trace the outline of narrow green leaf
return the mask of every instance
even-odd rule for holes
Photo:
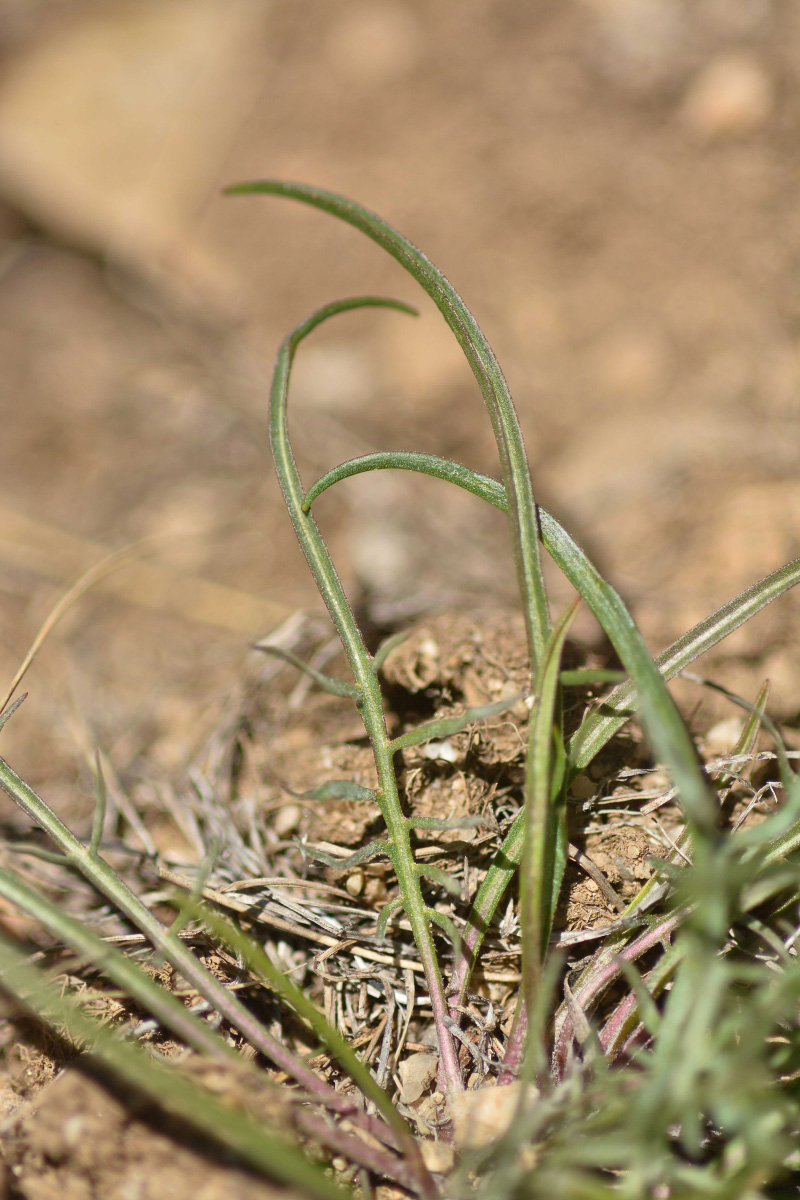
[[[334,678],[318,670],[291,652],[264,642],[254,644],[252,648],[285,661],[312,679],[326,693],[349,699],[360,699],[361,691],[354,685]]]
[[[92,855],[42,799],[0,758],[0,786],[33,821],[47,832],[64,853],[69,866],[79,871],[133,923],[178,971],[252,1044],[311,1092],[334,1094],[313,1072],[291,1054],[258,1020],[196,957],[180,940],[170,936],[162,924],[131,891],[99,854]]]
[[[747,621],[765,606],[800,582],[800,559],[796,559],[766,576],[696,625],[654,660],[664,680],[672,677]],[[541,537],[546,550],[582,597],[610,637],[609,622],[620,631],[634,624],[621,598],[602,578],[578,544],[547,511],[539,507]],[[457,463],[423,454],[397,452],[365,456],[332,471],[315,485],[316,492],[348,474],[384,467],[396,467],[422,472],[465,488],[502,510],[506,509],[505,490],[500,484]],[[571,777],[583,770],[638,707],[635,684],[628,682],[620,685],[587,716],[571,739],[569,753]]]
[[[618,961],[620,971],[634,995],[636,1002],[636,1012],[638,1018],[652,1036],[657,1036],[661,1021],[661,1017],[648,983],[642,977],[634,964],[620,957]]]
[[[522,434],[507,385],[493,352],[469,309],[447,279],[418,248],[374,213],[346,198],[325,190],[287,181],[260,180],[241,183],[226,189],[228,194],[269,194],[291,198],[329,213],[359,229],[395,258],[417,281],[431,297],[459,342],[482,392],[494,431],[508,498],[508,513],[517,572],[535,675],[549,631],[549,614],[539,552],[539,525]]]
[[[664,763],[678,789],[681,803],[688,820],[697,828],[710,831],[716,823],[716,803],[707,786],[697,761],[695,749],[675,704],[631,616],[617,593],[603,578],[576,544],[562,529],[553,538],[565,563],[570,566],[569,576],[605,631],[638,691],[641,716],[650,743],[659,759]],[[573,751],[577,733],[570,742],[569,757],[571,775],[579,769]]]
[[[525,781],[525,822],[521,877],[520,907],[523,954],[523,994],[529,1012],[533,1009],[548,946],[557,897],[567,858],[567,844],[563,798],[563,773],[554,771],[554,738],[560,738],[560,703],[559,680],[561,658],[568,631],[580,602],[577,598],[560,618],[548,641],[540,675],[540,692],[530,726]]]
[[[307,800],[314,800],[323,801],[332,800],[377,801],[376,792],[347,780],[330,780],[314,788],[299,794],[299,798]]]
[[[696,625],[657,657],[655,661],[664,680],[671,678],[738,628],[767,605],[800,582],[800,559],[796,559],[766,576]],[[568,752],[570,779],[586,768],[606,744],[637,710],[637,700],[635,686],[630,681],[615,689],[590,712],[570,740]],[[517,816],[481,885],[466,923],[464,941],[474,959],[493,916],[514,875],[522,854],[523,811]],[[591,607],[590,596],[580,586],[582,580],[592,578],[581,574],[581,550],[566,535],[560,540],[561,528],[544,510],[540,510],[544,543],[554,559]],[[774,850],[776,858],[800,845],[799,832],[786,834]],[[466,986],[469,966],[465,960],[460,962],[452,983],[454,987]]]
[[[309,858],[328,866],[344,870],[369,862],[381,854],[389,854],[390,844],[383,840],[375,840],[346,857],[341,858],[317,848],[306,844],[302,848]]]
[[[670,679],[742,625],[767,605],[800,582],[800,559],[796,559],[758,581],[695,626],[655,658],[655,662],[663,678]],[[617,731],[637,709],[636,689],[632,681],[615,688],[584,720],[572,738],[569,747],[570,773],[574,775],[584,769]]]
[[[486,826],[491,823],[487,817],[479,815],[464,815],[466,816],[447,818],[425,817],[413,816],[406,821],[407,828],[422,830],[452,830],[476,828]]]
[[[760,725],[771,735],[776,748],[776,755],[781,782],[788,791],[797,777],[791,768],[787,754],[785,743],[780,730],[764,710],[763,704],[759,707],[758,700],[753,704],[724,686],[712,680],[683,671],[681,676],[722,695],[732,703],[748,712],[751,723],[756,721],[756,730]]]
[[[53,936],[68,946],[83,960],[93,965],[169,1029],[194,1048],[226,1062],[242,1060],[209,1025],[192,1014],[176,996],[166,991],[130,959],[99,937],[83,923],[75,920],[66,911],[11,872],[0,869],[0,894],[20,911],[32,916]]]
[[[394,914],[403,909],[403,897],[400,895],[389,901],[382,909],[377,919],[375,934],[376,938],[381,939],[385,939],[387,926],[390,919]]]
[[[560,674],[560,680],[562,687],[584,686],[604,683],[620,683],[627,679],[626,673],[621,671],[587,668],[572,670],[562,670]]]
[[[642,716],[656,752],[668,766],[692,821],[710,829],[714,819],[714,806],[681,719],[621,598],[596,570],[579,546],[553,518],[540,508],[541,536],[548,551],[582,596],[609,637],[632,679],[637,680],[642,697]],[[393,466],[425,472],[458,484],[501,507],[503,498],[496,482],[480,476],[457,464],[423,455],[395,454],[346,463],[339,471],[353,473],[382,466]],[[785,568],[756,587],[725,608],[697,628],[698,637],[692,654],[690,642],[683,649],[691,654],[687,662],[708,647],[708,637],[726,634],[712,626],[715,618],[722,620],[725,631],[729,632],[770,599],[800,579],[800,559],[793,570]],[[631,683],[618,688],[600,710],[589,715],[570,742],[570,770],[573,775],[588,764],[575,756],[585,739],[595,733],[602,722],[609,721],[608,706],[627,687],[627,707],[608,737],[631,715],[635,687]]]
[[[453,947],[455,955],[458,956],[462,951],[462,937],[454,923],[448,916],[433,909],[428,908],[426,911],[427,916],[432,923],[438,925],[447,935]]]
[[[409,636],[409,631],[405,630],[397,633],[387,638],[381,643],[372,659],[372,669],[376,675],[383,667],[388,657],[393,650],[405,642]]]
[[[421,863],[416,865],[416,871],[419,877],[426,878],[440,886],[450,894],[457,897],[461,897],[461,884],[449,873],[439,868]]]
[[[41,972],[27,961],[27,954],[20,951],[0,932],[0,972],[4,988],[39,1016],[55,1021],[74,1042],[86,1045],[101,1062],[131,1086],[148,1097],[160,1109],[182,1119],[269,1177],[298,1188],[319,1200],[339,1200],[347,1194],[330,1182],[321,1169],[306,1159],[300,1149],[277,1137],[243,1109],[222,1104],[206,1089],[160,1064],[146,1051],[121,1041],[97,1022],[92,1021],[44,980]]]
[[[389,833],[390,852],[404,899],[404,905],[423,966],[440,1046],[441,1081],[447,1093],[458,1093],[462,1087],[460,1065],[446,1024],[447,1004],[438,963],[418,879],[414,874],[410,835],[400,801],[392,756],[388,747],[382,695],[373,663],[325,543],[312,515],[303,510],[304,491],[292,452],[288,431],[288,391],[294,357],[304,338],[324,321],[343,311],[376,304],[374,298],[363,297],[328,305],[301,322],[283,342],[278,353],[270,395],[270,439],[276,471],[292,524],[321,596],[329,612],[346,653],[355,683],[362,692],[357,706],[373,750],[378,778],[379,805]],[[380,301],[385,307],[405,308],[388,301]]]
[[[275,966],[258,943],[217,912],[199,904],[196,912],[206,926],[232,950],[241,955],[248,967],[264,980],[267,984],[313,1031],[319,1040],[348,1073],[367,1098],[373,1101],[390,1126],[407,1141],[408,1129],[386,1093],[379,1085],[368,1069],[358,1058],[343,1035],[328,1022],[322,1013],[301,989],[294,984],[281,968]]]
[[[0,712],[0,731],[11,717],[19,708],[27,698],[28,692],[21,694],[6,710]]]
[[[389,451],[373,453],[350,460],[330,470],[308,489],[303,506],[306,512],[317,497],[334,484],[344,479],[373,470],[394,469],[403,469],[425,474],[454,484],[486,501],[503,512],[507,512],[506,492],[502,484],[455,461],[432,455],[416,452]]]
[[[390,742],[388,749],[393,754],[402,749],[419,745],[431,740],[444,738],[456,734],[475,722],[500,714],[515,706],[525,696],[521,691],[512,697],[500,700],[486,705],[469,708],[462,714],[453,717],[443,718],[426,723],[401,735]]]
[[[100,754],[97,750],[95,757],[94,784],[95,804],[89,850],[90,856],[96,856],[99,850],[104,828],[107,805],[107,793]]]

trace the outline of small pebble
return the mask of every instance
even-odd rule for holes
[[[762,64],[751,54],[740,52],[717,55],[705,66],[691,84],[684,98],[681,115],[685,124],[696,134],[709,139],[742,136],[761,128],[771,115],[774,107],[774,90],[772,80]]]
[[[289,803],[280,808],[275,815],[273,822],[273,828],[279,837],[284,837],[297,827],[300,821],[302,813],[300,807],[294,803]]]
[[[345,888],[350,895],[354,897],[358,896],[362,891],[364,884],[364,872],[360,869],[355,871],[347,877],[345,884]]]
[[[454,1165],[455,1159],[455,1152],[453,1146],[441,1141],[425,1141],[420,1144],[420,1151],[425,1165],[429,1171],[444,1174],[448,1173]]]

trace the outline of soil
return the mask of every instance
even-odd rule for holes
[[[2,733],[4,755],[79,833],[89,832],[95,746],[106,756],[115,831],[141,846],[119,811],[130,803],[166,860],[190,865],[203,855],[189,819],[188,766],[221,783],[219,806],[261,814],[273,854],[297,855],[294,838],[352,849],[373,833],[374,811],[363,801],[322,808],[298,796],[331,776],[373,783],[370,757],[349,707],[297,683],[250,646],[269,633],[325,661],[331,635],[283,509],[269,460],[264,425],[271,361],[282,336],[312,309],[336,296],[377,291],[420,303],[418,322],[379,312],[341,317],[300,351],[292,400],[295,454],[307,482],[346,457],[388,447],[430,450],[497,475],[493,435],[474,383],[438,313],[373,245],[322,215],[266,198],[221,198],[221,185],[257,175],[304,179],[357,197],[407,233],[455,282],[495,347],[519,407],[538,499],[564,522],[626,598],[654,652],[760,576],[800,554],[798,260],[800,16],[785,0],[547,0],[537,5],[466,0],[456,7],[392,0],[246,5],[0,0],[0,414],[0,679],[10,681],[38,629],[65,589],[108,551],[132,545],[133,558],[81,597],[47,640],[25,682],[31,697]],[[319,499],[318,520],[371,639],[410,624],[414,632],[387,660],[386,684],[396,727],[525,690],[525,669],[503,516],[430,479],[387,472],[354,479]],[[230,1195],[266,1195],[265,1185],[179,1149],[72,1070],[25,1094],[17,1068],[4,1116],[9,1197],[149,1195],[137,1164],[147,1156],[175,1196],[213,1195],[217,1169]],[[404,760],[407,797],[418,814],[487,816],[489,827],[441,833],[430,855],[433,865],[469,849],[465,899],[515,807],[523,709]],[[669,843],[676,816],[667,805],[640,819],[630,813],[666,787],[635,731],[575,787],[571,836],[625,899]],[[792,730],[800,717],[800,594],[789,593],[708,656],[699,669],[752,700],[768,676],[771,712]],[[611,919],[609,901],[573,860],[560,926],[575,931]],[[326,877],[373,917],[393,885],[378,862]],[[696,734],[714,739],[732,713],[722,700],[683,681],[674,691]],[[86,1163],[67,1137],[57,1161],[42,1146],[60,1120],[101,1120],[102,1161]],[[575,661],[613,665],[588,613],[576,622]],[[498,944],[489,989],[501,1010],[513,990],[516,960]],[[129,74],[99,101],[86,85],[112,63]],[[27,830],[10,801],[0,798],[0,819],[11,838]],[[186,68],[169,38],[207,58]],[[29,923],[8,913],[11,930],[38,945]],[[142,54],[158,55],[159,71],[130,70]],[[295,968],[309,947],[290,941],[285,953]],[[554,609],[571,596],[552,571]]]

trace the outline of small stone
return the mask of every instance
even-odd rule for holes
[[[449,740],[431,741],[420,747],[418,753],[424,758],[435,761],[443,761],[451,763],[457,762],[460,756],[457,750]]]
[[[439,1141],[427,1141],[420,1144],[420,1151],[425,1165],[429,1171],[441,1174],[447,1174],[455,1164],[455,1152],[453,1147],[447,1143]]]
[[[718,722],[708,730],[703,740],[708,751],[713,754],[720,755],[731,752],[742,732],[743,724],[743,719],[735,714]]]
[[[450,1110],[454,1127],[455,1145],[460,1150],[471,1150],[480,1149],[502,1137],[508,1130],[519,1110],[521,1099],[527,1107],[536,1100],[538,1090],[529,1086],[525,1098],[521,1094],[522,1083],[517,1082],[503,1087],[489,1086],[476,1090],[463,1092],[451,1099]]]
[[[401,1082],[400,1100],[404,1104],[412,1104],[419,1100],[435,1078],[438,1065],[438,1056],[432,1052],[422,1051],[411,1055],[399,1065],[398,1072]]]
[[[284,837],[294,829],[296,828],[300,821],[302,813],[300,807],[295,804],[290,803],[281,807],[277,812],[273,821],[273,827],[276,833],[280,837]]]
[[[359,869],[349,875],[345,882],[345,888],[350,895],[354,897],[358,896],[363,889],[364,883],[364,872]]]
[[[682,119],[692,132],[708,139],[741,136],[763,127],[774,109],[774,90],[771,78],[761,63],[751,54],[740,52],[719,55],[711,60],[694,80],[686,93],[682,107]]]

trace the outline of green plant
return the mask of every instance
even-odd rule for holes
[[[373,799],[387,832],[345,860],[316,857],[344,868],[384,855],[395,871],[399,892],[378,917],[375,933],[385,937],[393,914],[406,913],[424,971],[439,1048],[439,1088],[450,1102],[465,1088],[459,1052],[461,1007],[487,931],[519,866],[523,983],[499,1081],[539,1087],[537,1104],[524,1105],[505,1137],[465,1159],[446,1186],[433,1180],[401,1115],[343,1039],[277,970],[256,944],[189,898],[182,919],[197,919],[238,954],[336,1057],[377,1111],[371,1114],[331,1087],[270,1034],[137,899],[99,854],[103,787],[98,788],[98,814],[89,846],[79,841],[1,759],[0,784],[55,841],[68,866],[90,880],[249,1042],[305,1089],[307,1098],[373,1138],[370,1144],[320,1120],[308,1107],[297,1110],[296,1128],[371,1171],[431,1197],[441,1192],[570,1197],[665,1195],[757,1196],[792,1169],[792,1138],[800,1127],[794,1085],[797,1063],[796,988],[800,982],[790,918],[799,879],[794,854],[800,846],[800,784],[759,696],[737,749],[749,755],[762,724],[775,736],[786,803],[763,824],[728,833],[720,824],[720,801],[665,683],[800,579],[800,559],[773,572],[652,658],[622,600],[564,529],[535,503],[521,431],[503,375],[476,321],[450,284],[420,251],[377,216],[336,194],[296,184],[262,181],[231,187],[230,193],[282,195],[319,208],[358,228],[392,255],[430,295],[456,337],[481,389],[496,438],[502,474],[501,483],[448,460],[412,452],[381,452],[343,463],[306,490],[294,463],[287,425],[287,401],[293,361],[301,342],[323,322],[350,309],[379,306],[414,313],[403,303],[367,296],[328,304],[299,325],[280,347],[271,392],[270,435],[276,469],[291,521],[347,656],[353,682],[335,680],[282,653],[323,687],[357,707],[372,747],[378,783],[374,793],[349,781],[331,780],[309,793],[315,798]],[[396,639],[370,654],[310,509],[319,495],[341,479],[383,468],[413,470],[456,485],[507,513],[530,655],[531,710],[522,804],[460,927],[426,901],[423,881],[453,891],[453,880],[414,857],[413,831],[448,827],[453,822],[405,815],[396,757],[406,748],[448,735],[512,705],[519,697],[388,736],[379,672]],[[692,861],[679,868],[675,854],[638,893],[557,1004],[563,961],[553,945],[553,924],[569,851],[566,802],[570,784],[636,711],[655,755],[668,769],[686,822],[677,849]],[[552,626],[539,556],[542,545],[601,624],[628,675],[564,737],[562,689],[586,678],[560,669],[572,608]],[[231,1049],[141,972],[4,869],[0,892],[107,974],[196,1050],[229,1062]],[[116,1051],[68,1014],[2,942],[0,952],[5,987],[38,1011],[46,1011],[125,1072]],[[297,1166],[292,1150],[281,1142],[279,1176],[320,1195],[332,1194],[329,1180]],[[611,985],[622,981],[624,991],[597,1030],[589,1017]],[[264,1160],[247,1136],[231,1146],[261,1167]],[[440,932],[453,946],[449,981],[435,939]],[[759,957],[750,952],[754,937],[770,949]],[[632,965],[644,957],[650,966],[642,977]],[[534,1161],[518,1152],[523,1144],[534,1148]]]

